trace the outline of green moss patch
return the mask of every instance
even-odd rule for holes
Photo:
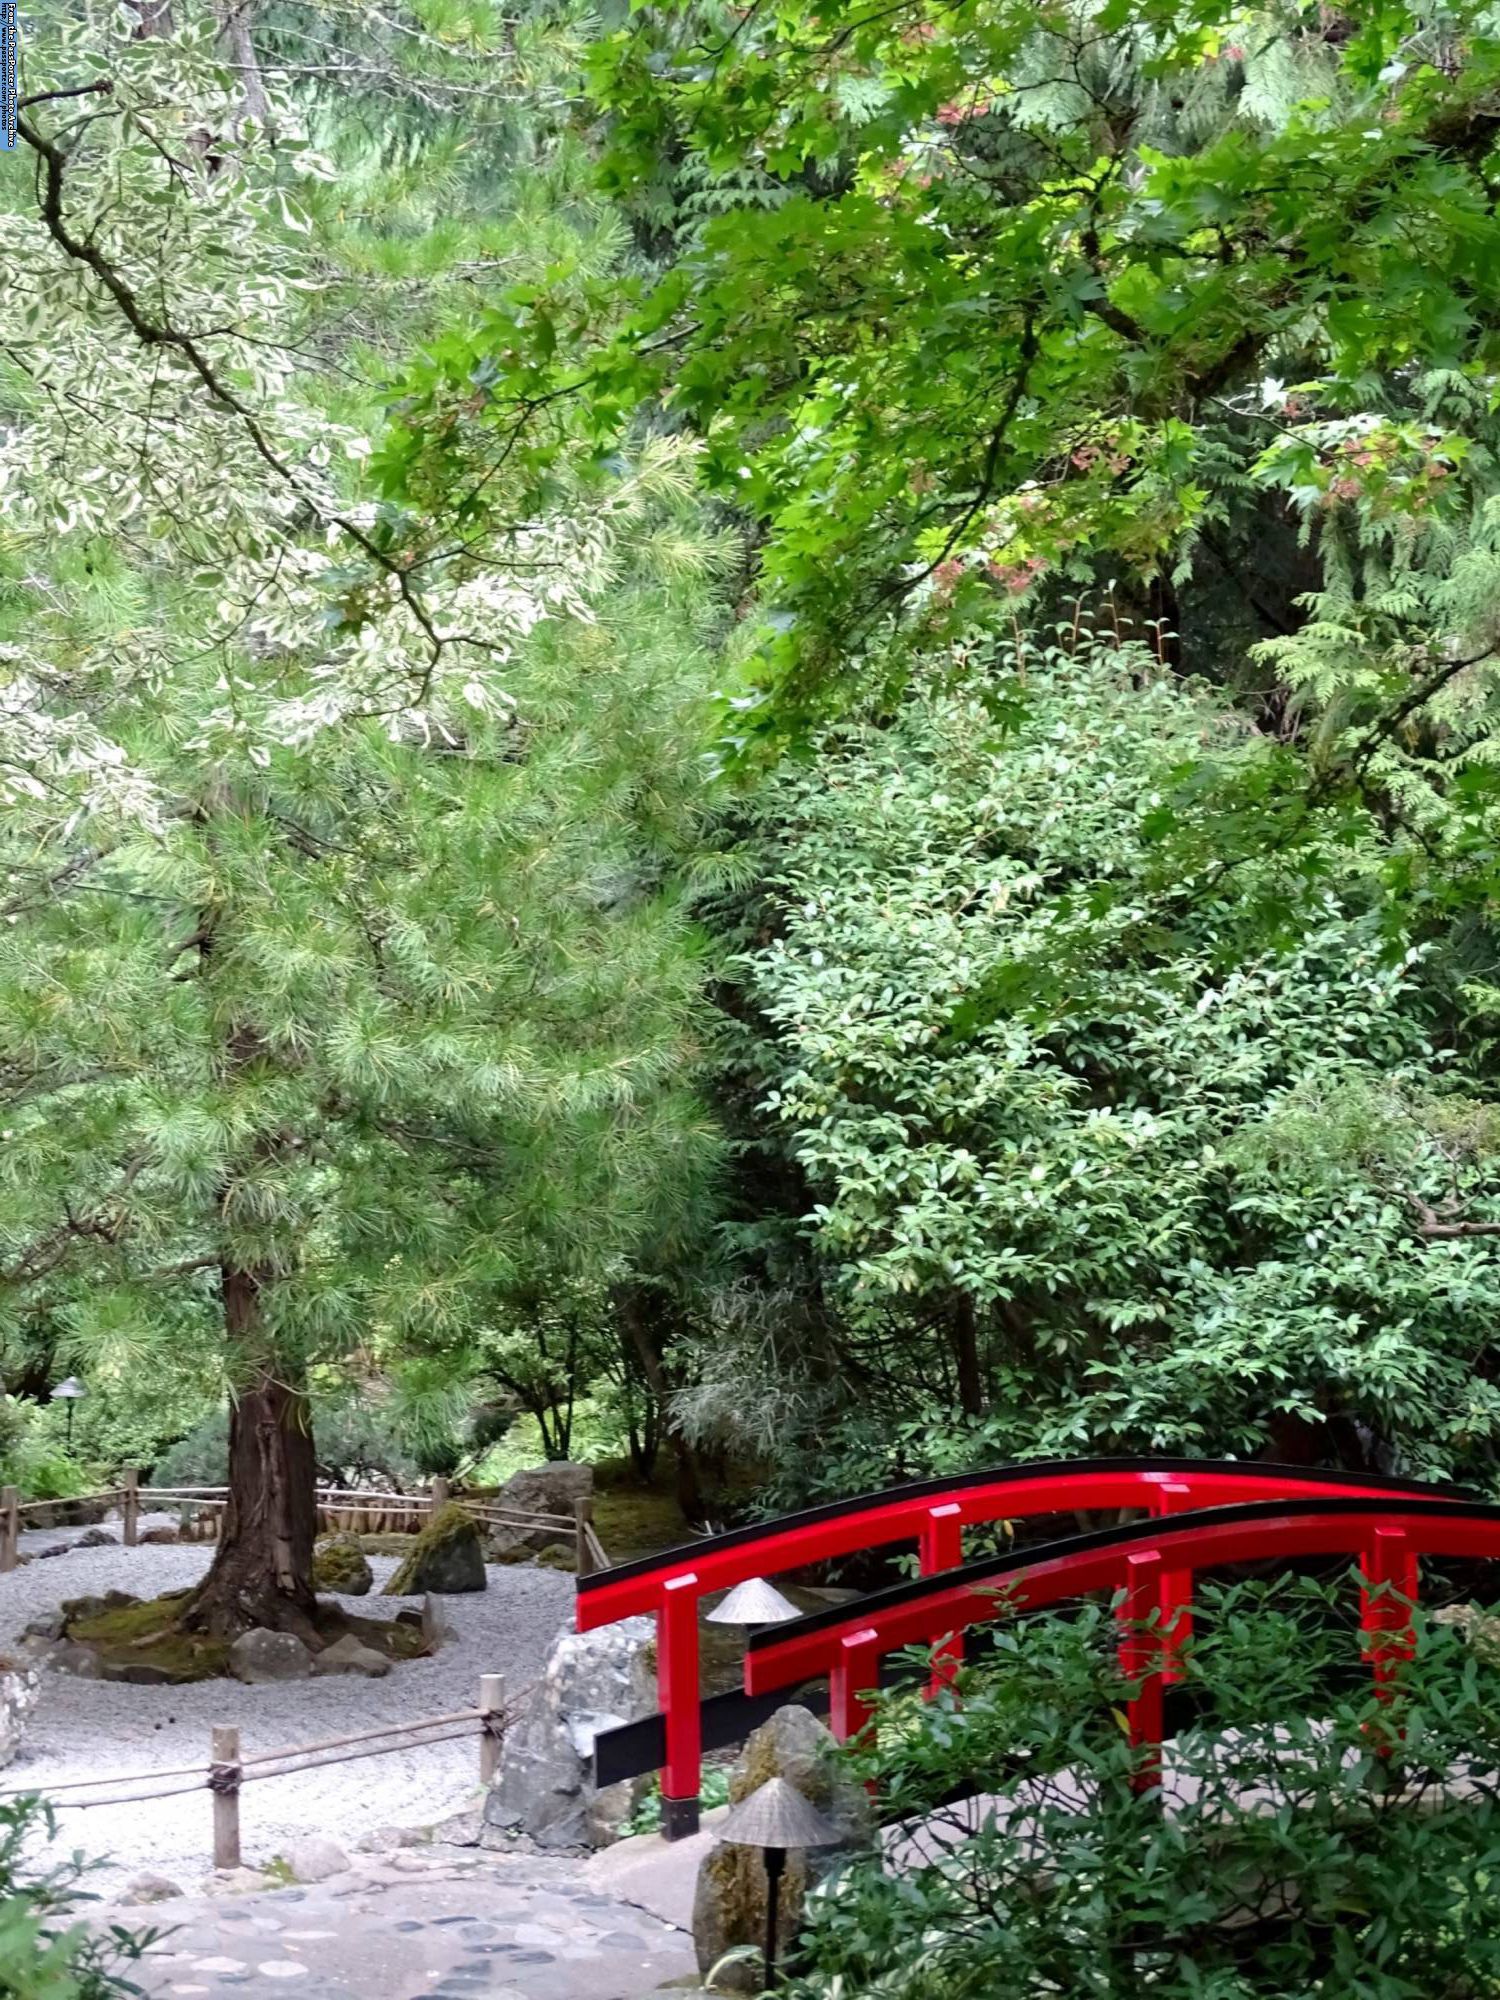
[[[191,1592],[184,1590],[154,1599],[113,1608],[69,1622],[66,1637],[95,1651],[106,1666],[122,1669],[136,1667],[182,1685],[222,1675],[227,1668],[229,1646],[224,1640],[182,1631],[175,1622]]]

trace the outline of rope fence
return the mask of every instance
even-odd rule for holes
[[[15,1487],[0,1488],[0,1575],[15,1570],[20,1558],[19,1537],[29,1515],[60,1512],[72,1507],[119,1507],[124,1545],[137,1546],[142,1508],[178,1509],[180,1530],[202,1528],[215,1537],[230,1500],[227,1486],[145,1487],[134,1468],[124,1470],[119,1486],[65,1499],[22,1501]],[[453,1499],[447,1480],[435,1479],[428,1493],[396,1494],[329,1487],[317,1488],[317,1533],[355,1529],[358,1521],[366,1522],[365,1532],[417,1532]],[[570,1514],[521,1509],[480,1494],[457,1501],[483,1528],[572,1538],[576,1573],[586,1576],[608,1566],[609,1560],[594,1526],[592,1499],[580,1499]]]
[[[518,1717],[531,1685],[507,1702],[504,1676],[486,1675],[480,1677],[478,1703],[470,1708],[301,1745],[244,1755],[239,1727],[223,1724],[213,1728],[208,1763],[2,1790],[0,1801],[41,1792],[59,1812],[155,1801],[205,1791],[211,1794],[214,1867],[222,1869],[241,1866],[240,1797],[245,1784],[319,1770],[336,1764],[475,1736],[479,1738],[478,1780],[486,1788],[495,1776],[506,1728]],[[54,1795],[83,1791],[105,1795],[62,1799]],[[150,1787],[121,1793],[120,1786]],[[192,1782],[163,1784],[181,1778]]]

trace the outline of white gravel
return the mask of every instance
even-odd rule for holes
[[[557,1633],[572,1620],[573,1578],[543,1567],[490,1566],[486,1592],[444,1596],[443,1610],[460,1635],[433,1657],[396,1666],[383,1680],[342,1675],[255,1687],[221,1679],[182,1687],[146,1687],[85,1680],[45,1670],[20,1757],[0,1773],[0,1788],[6,1791],[207,1763],[212,1725],[237,1724],[247,1754],[474,1706],[481,1673],[503,1673],[513,1695],[536,1676]],[[474,1736],[249,1784],[241,1794],[244,1860],[263,1865],[300,1834],[322,1833],[348,1849],[363,1835],[384,1827],[428,1825],[478,1802],[478,1741]],[[144,1870],[164,1874],[189,1890],[211,1869],[211,1798],[206,1790],[164,1800],[60,1812],[59,1845],[108,1862],[90,1885],[107,1894]],[[119,1587],[143,1599],[191,1584],[204,1572],[214,1552],[211,1544],[84,1548],[0,1576],[0,1648],[62,1600]],[[370,1597],[339,1600],[361,1615],[391,1617],[408,1601],[378,1595],[396,1560],[372,1557],[376,1586]],[[23,1552],[76,1539],[76,1530],[38,1531],[22,1535]]]

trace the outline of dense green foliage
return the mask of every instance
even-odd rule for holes
[[[615,16],[431,0],[359,17],[332,1],[68,3],[29,38],[25,145],[38,178],[8,180],[0,236],[18,274],[5,365],[3,1056],[0,1307],[6,1385],[27,1399],[83,1369],[75,1467],[54,1464],[56,1413],[33,1413],[5,1450],[27,1484],[75,1482],[127,1459],[213,1472],[224,1400],[284,1378],[310,1409],[323,1471],[396,1480],[476,1472],[498,1440],[622,1451],[645,1476],[669,1445],[690,1512],[726,1449],[785,1498],[988,1457],[1121,1447],[1271,1453],[1496,1481],[1495,854],[1495,18],[1488,8],[1086,0],[1049,7],[667,2]]]
[[[1500,1859],[1494,1672],[1446,1628],[1426,1626],[1389,1707],[1375,1702],[1366,1673],[1356,1693],[1329,1692],[1358,1661],[1358,1638],[1325,1588],[1289,1584],[1214,1591],[1184,1678],[1203,1707],[1168,1747],[1162,1791],[1134,1788],[1138,1759],[1120,1725],[1121,1682],[1110,1612],[1023,1618],[1000,1627],[994,1665],[971,1671],[960,1700],[886,1696],[857,1766],[877,1779],[883,1811],[932,1816],[914,1839],[913,1865],[898,1875],[861,1862],[813,1899],[796,2000],[972,2000],[1161,1995],[1166,2000],[1480,2000],[1500,1979],[1500,1908],[1490,1886]],[[976,1831],[966,1809],[942,1802],[981,1771],[998,1807]]]
[[[809,1456],[826,1453],[831,1426],[860,1460],[860,1480],[975,1458],[1112,1449],[1286,1453],[1321,1428],[1334,1449],[1431,1472],[1493,1475],[1500,1403],[1473,1361],[1500,1301],[1491,1241],[1412,1226],[1444,1208],[1479,1220],[1495,1214],[1494,1116],[1452,963],[1430,933],[1390,930],[1380,880],[1390,849],[1374,819],[1335,821],[1295,865],[1273,852],[1183,886],[1183,849],[1210,851],[1226,794],[1253,788],[1275,752],[1150,655],[1063,630],[1048,649],[983,648],[928,674],[889,726],[844,725],[762,791],[756,811],[765,886],[737,972],[750,1027],[735,1047],[765,1121],[761,1143],[795,1167],[800,1223],[836,1304],[837,1374],[803,1414]]]

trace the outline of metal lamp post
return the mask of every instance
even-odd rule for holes
[[[75,1377],[69,1377],[52,1389],[49,1400],[65,1400],[67,1413],[66,1428],[66,1447],[71,1450],[74,1404],[87,1393],[83,1384]]]
[[[785,1779],[774,1776],[733,1809],[716,1832],[717,1842],[758,1848],[762,1851],[767,1885],[767,1903],[764,1954],[766,1986],[774,1986],[776,1975],[780,1890],[789,1851],[834,1845],[843,1838],[842,1832]]]

